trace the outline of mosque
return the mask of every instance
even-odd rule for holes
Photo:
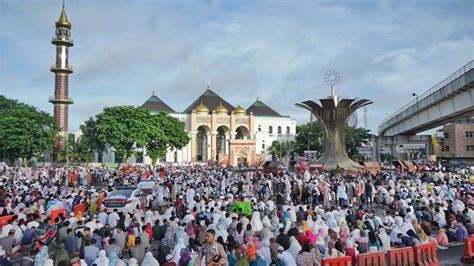
[[[169,150],[162,161],[181,164],[186,163],[214,161],[235,166],[240,165],[253,165],[266,160],[271,156],[268,150],[274,140],[294,140],[296,132],[296,121],[288,116],[282,115],[257,98],[247,109],[241,106],[234,106],[214,92],[208,83],[206,90],[182,112],[175,111],[154,93],[142,106],[152,113],[165,112],[185,123],[185,128],[190,137],[190,142],[181,150]],[[151,163],[150,159],[145,156],[144,163]]]
[[[281,115],[273,109],[258,99],[246,109],[241,106],[234,106],[211,90],[209,83],[206,90],[182,112],[175,111],[154,93],[142,106],[152,113],[165,112],[185,123],[185,128],[191,140],[182,150],[168,150],[166,158],[162,158],[159,162],[176,163],[180,165],[190,163],[214,161],[235,166],[240,164],[253,165],[266,160],[270,157],[268,149],[274,140],[293,140],[296,133],[296,121],[287,116]],[[49,100],[54,106],[54,117],[61,133],[56,141],[55,150],[56,155],[66,142],[68,129],[68,106],[74,102],[69,96],[68,76],[73,72],[69,62],[68,49],[74,45],[71,36],[71,24],[67,18],[64,3],[56,25],[56,29],[52,44],[56,46],[56,62],[50,70],[55,74],[55,94]],[[113,151],[109,150],[103,154],[100,161],[104,163],[116,161]],[[151,159],[146,156],[146,150],[143,163],[151,163]],[[136,158],[129,158],[130,163],[136,162]]]

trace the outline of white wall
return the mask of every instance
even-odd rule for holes
[[[296,121],[288,117],[267,117],[255,116],[254,122],[256,131],[255,137],[256,141],[256,154],[264,154],[266,159],[270,159],[268,149],[271,145],[273,141],[277,140],[281,141],[286,140],[294,140],[296,132]],[[269,128],[271,125],[273,128],[273,132],[271,135],[269,132]],[[278,127],[280,126],[282,130],[280,134],[278,134]],[[285,133],[288,126],[290,130],[289,134]]]

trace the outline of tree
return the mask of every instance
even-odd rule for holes
[[[358,152],[357,148],[361,146],[363,144],[368,144],[369,141],[371,137],[370,131],[363,128],[357,128],[349,126],[345,126],[345,140],[346,150],[348,154],[348,156],[352,159],[358,159],[360,155]]]
[[[323,129],[322,125],[316,122],[312,124],[310,123],[299,125],[296,129],[297,135],[295,138],[295,152],[302,155],[305,150],[308,150],[308,143],[310,144],[309,146],[310,150],[315,150],[321,153],[323,149],[322,142],[325,136],[324,127]],[[347,154],[353,159],[356,159],[359,155],[357,148],[363,144],[367,144],[371,137],[369,131],[362,128],[357,128],[346,125],[348,126],[345,127],[344,138]]]
[[[98,152],[98,159],[100,163],[102,160],[102,153],[106,151],[107,147],[106,143],[102,142],[98,139],[97,124],[97,120],[90,116],[89,120],[86,120],[83,125],[80,126],[80,131],[81,129],[82,134],[79,140],[81,148],[80,151],[83,152],[82,157],[88,158],[90,154],[94,154],[94,152]]]
[[[296,142],[295,141],[291,141],[285,140],[287,141],[282,141],[274,140],[268,150],[271,152],[272,156],[272,160],[278,160],[283,161],[281,160],[287,161],[289,155],[293,152],[294,152]]]
[[[59,154],[58,161],[61,162],[68,162],[80,164],[81,163],[88,163],[94,161],[94,151],[90,147],[88,143],[82,135],[76,140],[74,134],[70,133],[68,135],[68,144],[63,146]]]
[[[146,146],[147,154],[152,160],[152,164],[155,165],[157,159],[165,156],[168,148],[172,148],[179,149],[183,148],[189,141],[189,137],[185,131],[185,124],[177,119],[172,117],[165,113],[160,113],[151,116],[153,117],[150,123],[151,128],[149,137]]]
[[[116,106],[114,107],[106,107],[101,113],[96,116],[96,129],[97,139],[102,146],[109,147],[113,147],[115,150],[115,154],[124,161],[134,153],[134,149],[137,145],[143,147],[147,142],[150,132],[149,122],[152,116],[149,111],[141,107],[127,106]]]
[[[35,156],[42,156],[46,152],[51,152],[54,146],[54,142],[58,132],[53,117],[44,111],[39,110],[35,107],[1,96],[0,97],[0,149],[2,147],[6,156],[12,163],[15,159],[24,158],[28,160]]]
[[[325,134],[323,128],[320,123],[309,123],[305,124],[299,125],[296,128],[296,132],[297,134],[295,138],[295,152],[301,155],[303,154],[305,150],[313,150],[318,151],[320,154],[322,150],[322,140]]]

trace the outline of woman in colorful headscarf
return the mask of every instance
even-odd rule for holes
[[[180,259],[178,264],[176,265],[181,266],[187,266],[192,259],[189,250],[186,248],[185,248],[181,250],[180,255]]]
[[[256,250],[253,242],[249,242],[247,245],[246,252],[246,254],[248,262],[250,262],[256,258]]]
[[[306,230],[305,233],[306,237],[308,240],[308,242],[314,245],[316,243],[317,239],[316,235],[314,235],[314,233],[310,230]]]
[[[339,230],[339,240],[342,246],[345,247],[345,244],[348,237],[346,230],[342,227]]]

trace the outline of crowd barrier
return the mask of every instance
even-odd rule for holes
[[[365,253],[357,256],[357,266],[383,266],[387,265],[392,266],[440,266],[437,256],[437,245],[434,243],[427,243],[429,244],[424,244],[413,247],[408,247],[395,249],[391,249],[386,253],[382,251],[381,252]],[[326,258],[321,260],[321,266],[353,266],[351,256],[344,256],[346,257]],[[474,256],[474,237],[471,237],[469,243],[471,244],[469,253],[472,259]],[[387,264],[385,257],[387,253]],[[466,246],[468,242],[466,239]]]
[[[351,266],[352,264],[352,258],[349,256],[343,256],[345,257],[328,258],[322,259],[321,262],[321,266]]]
[[[469,263],[474,263],[474,237],[469,237],[464,240],[464,254],[461,259],[462,262]]]
[[[439,265],[439,263],[437,255],[437,244],[433,243],[428,243],[430,244],[426,244],[415,246],[414,249],[415,257],[415,261],[417,266],[434,266]]]
[[[360,266],[385,266],[385,252],[381,251],[379,252],[367,253],[358,255],[357,258],[357,265]]]
[[[410,266],[415,264],[414,261],[414,255],[413,248],[411,247],[406,247],[404,248],[392,249],[388,250],[388,265],[391,266]]]

